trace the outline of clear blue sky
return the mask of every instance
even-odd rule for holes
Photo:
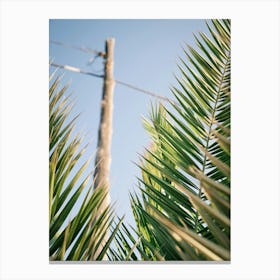
[[[59,41],[69,44],[93,48],[99,51],[104,51],[105,39],[111,37],[115,39],[114,75],[116,79],[127,82],[170,98],[173,96],[168,88],[172,85],[177,85],[174,75],[179,73],[176,65],[179,61],[179,56],[183,57],[182,47],[186,42],[194,47],[194,40],[193,33],[197,35],[199,31],[207,32],[205,20],[50,20],[49,39]],[[139,170],[132,161],[138,162],[138,153],[142,153],[144,149],[149,143],[149,137],[142,124],[141,118],[148,115],[151,102],[158,102],[154,98],[120,85],[116,84],[114,94],[114,106],[111,175],[111,200],[116,203],[117,214],[121,215],[126,214],[126,221],[133,225],[133,219],[128,196],[129,190],[133,190],[137,185],[136,177],[140,174]],[[96,151],[102,89],[102,79],[71,72],[65,70],[61,70],[64,74],[64,83],[71,81],[69,92],[72,92],[75,100],[74,114],[82,113],[76,125],[78,131],[83,130],[86,134],[85,142],[92,141],[85,156],[87,157]],[[49,57],[56,63],[69,65],[101,74],[103,69],[103,59],[99,58],[91,65],[87,67],[87,62],[94,56],[72,49],[50,44]]]

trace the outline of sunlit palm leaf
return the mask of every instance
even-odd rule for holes
[[[189,46],[184,50],[188,62],[182,57],[179,68],[182,74],[182,78],[177,78],[179,88],[173,88],[172,92],[180,105],[172,104],[173,110],[161,106],[152,110],[151,121],[143,121],[152,138],[153,143],[144,155],[141,162],[142,177],[139,181],[142,197],[133,194],[131,201],[138,230],[138,236],[142,236],[138,246],[143,251],[137,252],[145,259],[143,252],[148,253],[156,259],[173,260],[230,260],[230,254],[230,20],[213,20],[208,24],[209,34],[200,33],[200,37],[195,37],[197,44],[197,49]]]

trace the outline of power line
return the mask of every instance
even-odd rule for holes
[[[64,43],[59,41],[51,40],[50,39],[50,43],[61,46],[68,48],[76,49],[77,50],[92,54],[96,54],[94,55],[104,57],[107,55],[104,52],[98,51],[94,49],[86,47],[82,47],[74,45]]]
[[[115,79],[114,80],[116,84],[119,84],[145,94],[160,99],[164,101],[167,101],[176,105],[180,106],[179,103],[176,102],[166,97],[150,91],[122,81]],[[54,63],[50,63],[50,65],[55,67],[62,68],[66,70],[83,74],[88,75],[99,78],[104,78],[104,75],[99,75],[91,72],[85,71],[81,69],[71,66],[67,65],[63,65]]]
[[[88,75],[99,78],[104,78],[104,75],[99,75],[91,72],[85,71],[76,67],[71,66],[67,65],[63,65],[54,63],[50,63],[50,65],[55,67],[62,68],[66,70],[79,73],[83,74]]]
[[[177,103],[172,100],[168,98],[152,92],[138,87],[128,83],[121,81],[115,79],[115,82],[118,84],[120,84],[127,87],[135,90],[146,94],[151,96],[162,100],[171,102],[172,103]]]

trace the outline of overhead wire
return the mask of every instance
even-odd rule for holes
[[[99,75],[92,72],[86,71],[79,68],[67,65],[63,65],[55,63],[52,63],[51,61],[50,65],[54,67],[61,68],[65,69],[66,70],[79,73],[83,74],[88,75],[99,78],[104,78],[104,75]]]
[[[139,87],[129,83],[115,79],[114,78],[114,82],[117,84],[119,84],[132,89],[139,92],[143,93],[164,101],[167,101],[174,104],[178,106],[181,106],[177,102],[173,100],[159,94]],[[83,70],[79,68],[67,65],[63,65],[51,62],[50,65],[54,67],[62,68],[66,70],[83,74],[99,78],[104,78],[104,75],[99,75],[95,73]]]
[[[130,84],[129,83],[114,79],[115,83],[122,85],[135,90],[146,94],[159,99],[170,102],[176,104],[176,102],[166,97],[150,91],[142,88],[140,88],[134,85]],[[177,105],[179,105],[178,103]]]
[[[98,56],[105,57],[106,55],[105,53],[91,48],[80,46],[73,45],[64,43],[59,41],[54,40],[50,40],[50,43],[53,44],[61,46],[68,48],[70,48],[74,49],[88,53],[97,55]]]

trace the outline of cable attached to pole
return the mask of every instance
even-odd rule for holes
[[[101,57],[105,57],[106,55],[106,53],[105,52],[97,51],[97,50],[86,47],[82,47],[74,45],[67,44],[59,41],[51,40],[50,39],[50,43],[61,46],[68,48],[76,49],[77,50],[92,54],[94,54]]]
[[[79,68],[67,65],[63,65],[54,63],[50,63],[50,65],[56,67],[64,69],[70,71],[79,73],[83,74],[88,75],[99,78],[104,78],[104,75],[99,75],[91,72],[85,71]]]
[[[117,84],[119,84],[132,89],[134,90],[156,98],[162,100],[166,102],[169,102],[178,106],[180,106],[181,105],[177,102],[164,96],[158,94],[150,91],[122,81],[115,79],[114,78],[114,82]],[[99,75],[92,72],[85,71],[79,68],[67,65],[63,65],[54,63],[50,63],[50,65],[56,67],[61,68],[66,70],[83,74],[99,78],[104,78],[104,75]]]

